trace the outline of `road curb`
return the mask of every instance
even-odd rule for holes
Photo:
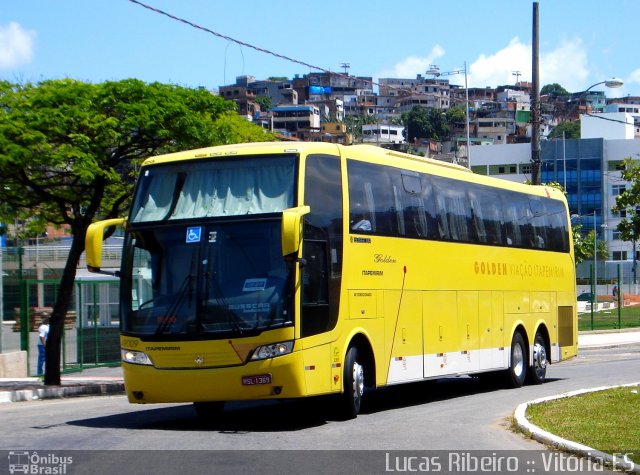
[[[516,425],[519,430],[533,439],[539,442],[565,452],[571,453],[588,459],[599,464],[603,461],[615,470],[625,471],[631,473],[636,473],[640,474],[640,467],[637,463],[632,470],[629,470],[629,464],[624,462],[620,457],[616,457],[579,443],[565,439],[542,429],[528,421],[526,417],[526,410],[531,405],[564,398],[621,387],[629,387],[640,386],[640,381],[634,383],[612,386],[606,386],[587,389],[583,389],[537,399],[520,404],[515,410],[514,415]]]
[[[91,396],[124,394],[124,383],[116,381],[114,382],[94,382],[89,384],[60,386],[50,386],[39,388],[22,389],[5,391],[0,391],[0,403],[29,401],[33,400],[62,398],[82,396]]]

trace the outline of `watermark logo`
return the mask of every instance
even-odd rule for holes
[[[73,457],[69,456],[59,456],[53,453],[39,454],[35,451],[9,451],[8,455],[9,473],[12,474],[19,473],[45,475],[64,475],[68,473],[68,466],[73,463]]]

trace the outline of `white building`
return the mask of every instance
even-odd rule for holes
[[[387,143],[402,144],[406,142],[403,134],[404,130],[404,126],[381,124],[362,125],[362,132],[363,142],[368,143],[376,143],[383,144]]]
[[[640,104],[630,103],[612,103],[605,106],[604,112],[609,113],[613,113],[617,112],[630,114],[633,118],[634,122],[634,126],[635,138],[640,138]]]
[[[501,110],[516,111],[530,111],[530,94],[520,90],[506,89],[496,94],[496,99],[500,106]]]
[[[497,144],[506,144],[508,135],[516,134],[516,124],[514,119],[508,118],[497,118],[487,117],[485,118],[477,118],[471,123],[475,131],[476,138],[486,139],[490,139]]]
[[[530,143],[524,143],[520,144],[502,144],[478,146],[471,147],[471,161],[470,168],[475,173],[493,176],[507,180],[522,183],[531,179],[531,147]]]
[[[321,115],[319,106],[313,105],[288,105],[286,106],[278,106],[271,109],[273,116],[273,124],[274,130],[281,130],[289,132],[295,132],[299,130],[320,130],[320,119]]]
[[[635,135],[634,119],[631,114],[624,112],[613,112],[609,113],[587,114],[580,115],[581,138],[603,138],[608,140],[623,139],[633,139]]]

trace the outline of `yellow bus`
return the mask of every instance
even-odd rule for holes
[[[121,354],[126,391],[131,403],[193,402],[199,415],[216,415],[227,401],[292,398],[333,394],[337,410],[345,417],[357,416],[366,389],[447,376],[500,372],[512,387],[545,381],[547,365],[575,356],[577,352],[575,268],[567,205],[563,194],[554,188],[513,183],[475,174],[459,166],[367,145],[344,146],[324,143],[252,143],[207,148],[147,158],[141,169],[128,218],[92,223],[86,241],[88,268],[101,273],[103,233],[106,227],[123,226],[125,231],[120,277]]]

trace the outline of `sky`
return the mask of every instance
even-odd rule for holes
[[[439,0],[333,0],[313,1],[137,0],[206,29],[197,28],[155,12],[129,0],[0,0],[0,79],[21,83],[64,78],[98,82],[130,78],[211,89],[235,83],[236,76],[250,75],[259,80],[274,76],[291,78],[312,72],[331,71],[374,78],[414,78],[436,64],[443,73],[463,70],[466,62],[468,87],[492,87],[531,80],[533,0],[461,0],[454,2]],[[616,90],[597,85],[593,90],[604,90],[607,97],[640,96],[640,58],[635,37],[640,19],[640,0],[616,0],[609,3],[593,0],[539,0],[539,37],[540,85],[558,83],[571,92],[583,91],[596,83],[615,77],[624,80],[624,86]],[[464,85],[464,74],[443,75],[453,84]]]

